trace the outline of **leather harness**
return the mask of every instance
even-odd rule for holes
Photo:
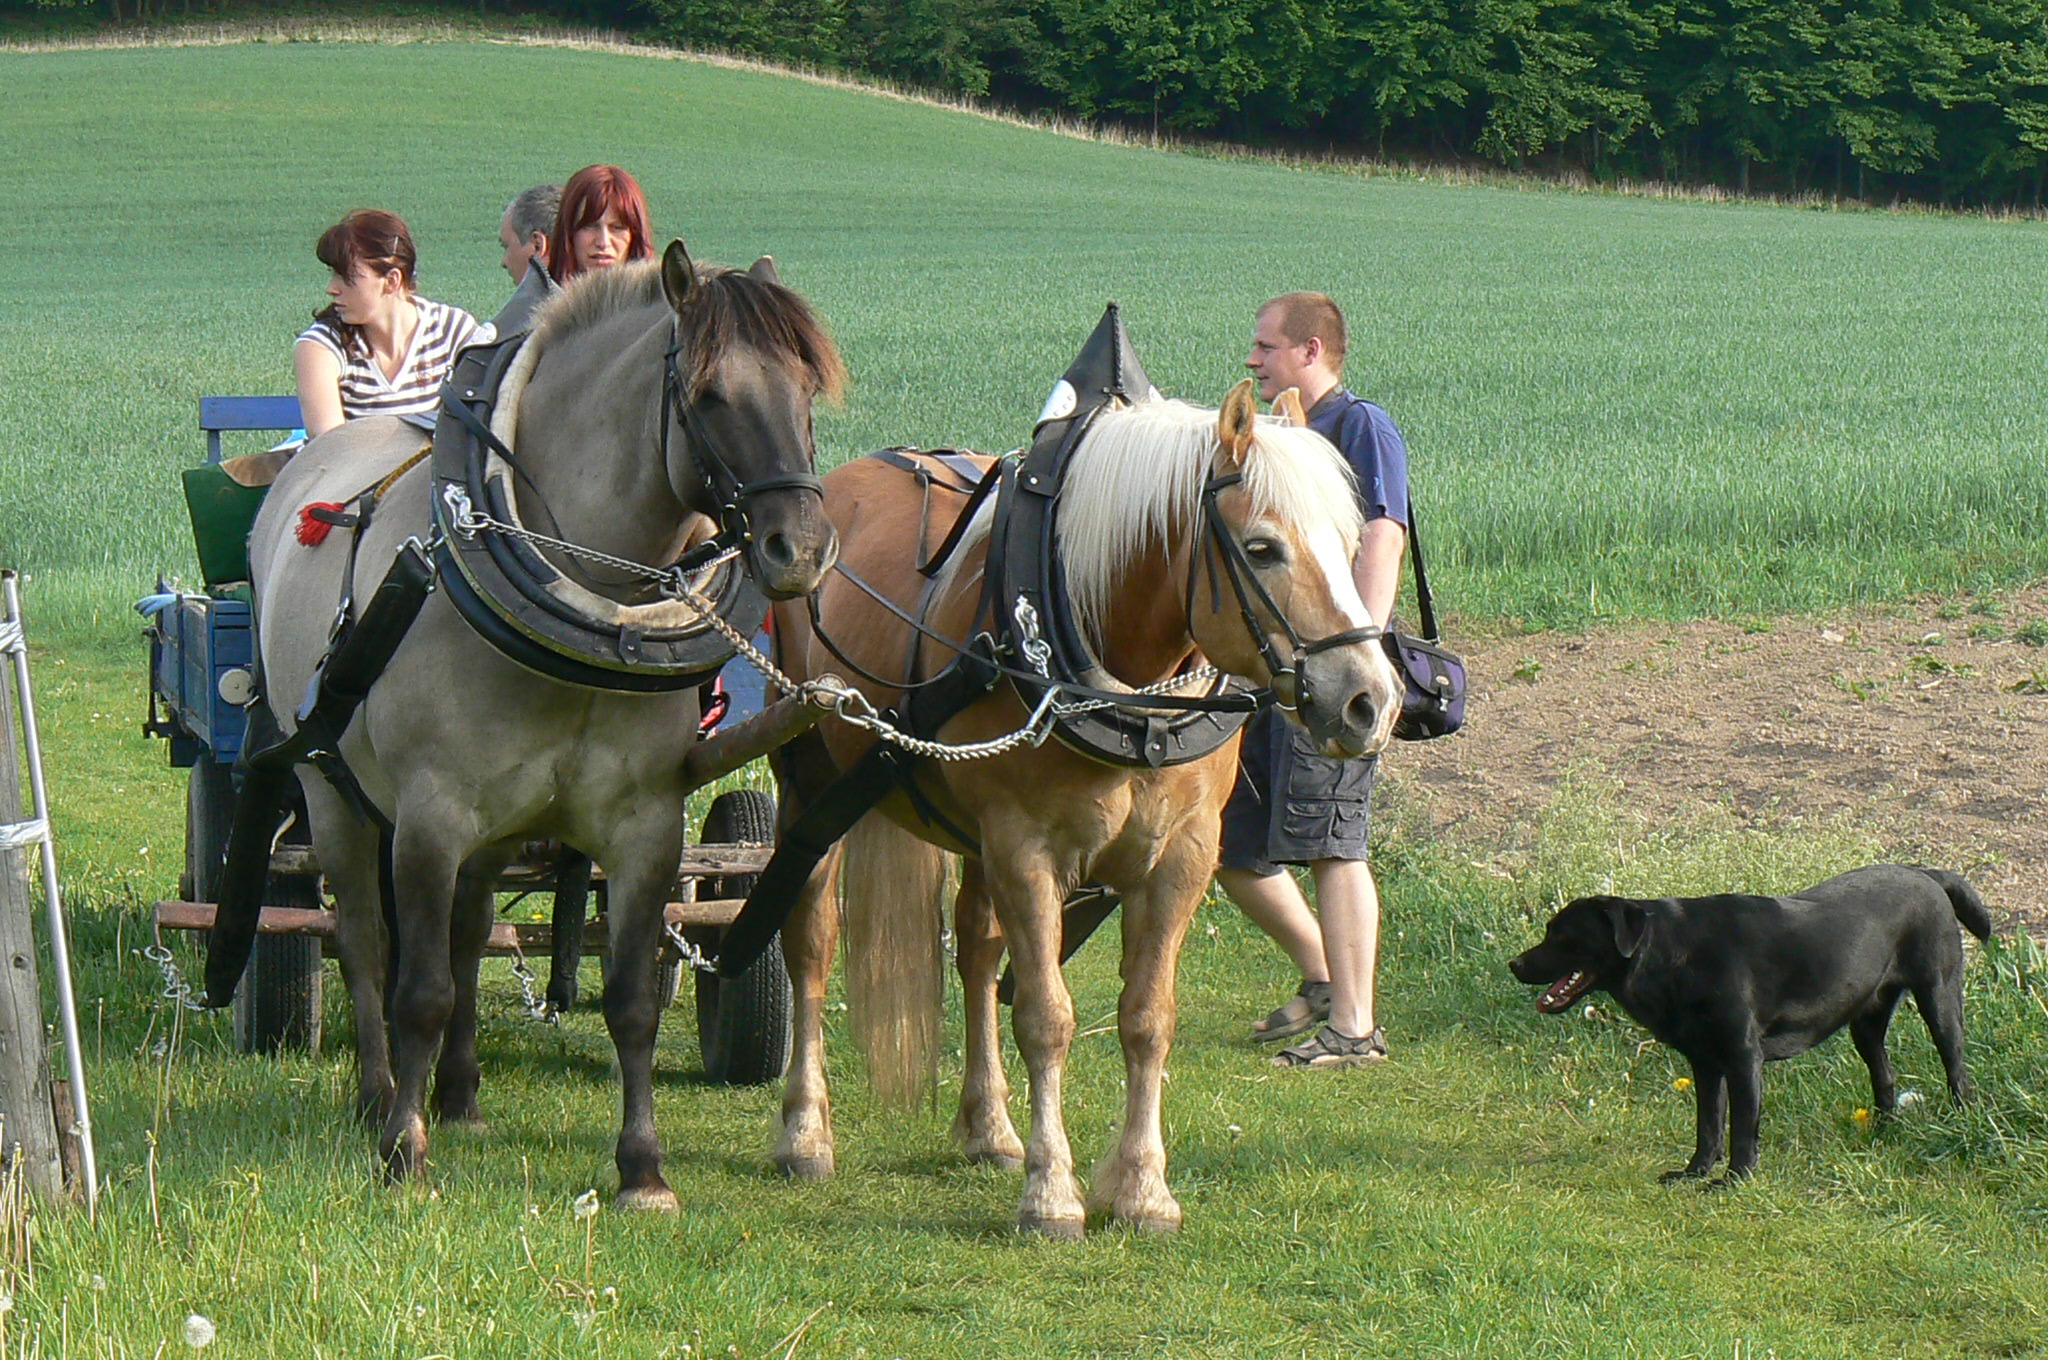
[[[1164,768],[1206,757],[1231,740],[1265,698],[1224,677],[1205,696],[1133,695],[1114,686],[1075,619],[1057,547],[1058,496],[1072,456],[1102,410],[1154,396],[1113,303],[1058,386],[1028,452],[998,459],[984,475],[949,451],[886,450],[871,455],[920,479],[928,515],[936,463],[958,480],[947,488],[970,496],[940,548],[927,558],[920,526],[918,569],[928,583],[913,614],[842,566],[834,569],[911,628],[910,655],[900,680],[877,676],[852,661],[824,630],[814,595],[810,604],[813,633],[838,660],[872,682],[904,692],[888,719],[917,738],[933,739],[945,723],[1007,679],[1028,712],[1052,697],[1106,702],[1053,708],[1052,736],[1088,759],[1129,768]],[[719,973],[739,977],[777,935],[815,866],[857,821],[892,792],[902,791],[925,824],[978,854],[977,839],[945,817],[916,781],[921,759],[885,741],[877,741],[835,778],[818,778],[831,765],[818,734],[809,732],[773,755],[778,774],[804,801],[804,811],[779,837],[775,853],[720,946]],[[1317,652],[1380,637],[1374,625],[1305,642],[1257,578],[1215,500],[1240,474],[1209,477],[1203,491],[1202,562],[1216,606],[1221,602],[1218,562],[1271,674],[1292,676],[1298,705],[1308,697],[1304,662]],[[988,495],[997,497],[972,637],[948,639],[926,625],[938,575]],[[1068,900],[1063,959],[1114,909],[1116,896],[1101,885],[1087,884]],[[926,636],[949,646],[955,658],[935,675],[925,678],[915,664]],[[1255,599],[1293,647],[1283,655],[1257,617]],[[1187,607],[1191,621],[1198,564],[1190,560]]]

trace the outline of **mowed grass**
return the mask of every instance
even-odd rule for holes
[[[370,203],[399,209],[416,228],[426,293],[489,314],[507,293],[492,233],[511,192],[598,159],[629,165],[649,189],[659,234],[683,234],[703,258],[742,263],[769,252],[835,327],[856,376],[850,403],[819,426],[827,461],[896,442],[1003,449],[1023,442],[1045,392],[1109,298],[1121,301],[1148,368],[1166,392],[1213,404],[1239,373],[1253,306],[1288,287],[1326,288],[1352,311],[1351,383],[1389,407],[1412,441],[1419,504],[1447,607],[1459,614],[1568,625],[1611,615],[1773,611],[2016,580],[2044,569],[2048,432],[2031,344],[2048,315],[2038,276],[2043,224],[1663,201],[1432,184],[1089,143],[845,90],[673,60],[501,46],[296,44],[0,55],[10,120],[0,168],[15,243],[0,259],[0,558],[38,573],[49,625],[66,633],[106,626],[156,567],[190,570],[172,470],[194,458],[197,397],[288,388],[290,340],[323,296],[312,240],[347,208]]]
[[[2048,1121],[2037,1070],[2048,1036],[2048,952],[2008,938],[1971,954],[1966,992],[1977,1106],[1950,1110],[1937,1057],[1910,1005],[1891,1034],[1902,1087],[1928,1097],[1889,1125],[1860,1125],[1868,1081],[1846,1038],[1768,1071],[1762,1172],[1738,1192],[1711,1195],[1655,1182],[1690,1151],[1692,1100],[1672,1086],[1686,1067],[1598,997],[1593,1015],[1540,1016],[1501,964],[1569,894],[1785,889],[1884,854],[1866,835],[1838,824],[1746,827],[1708,806],[1681,825],[1649,825],[1609,787],[1572,787],[1512,859],[1428,839],[1406,812],[1408,760],[1395,767],[1375,849],[1387,905],[1381,1009],[1395,1059],[1369,1072],[1282,1074],[1243,1035],[1293,983],[1278,957],[1231,908],[1206,904],[1182,955],[1179,1040],[1165,1103],[1170,1176],[1189,1218],[1171,1241],[1099,1228],[1081,1245],[1029,1242],[1012,1232],[1019,1177],[962,1164],[946,1136],[958,1084],[956,1047],[931,1107],[877,1108],[834,1020],[839,1176],[825,1185],[784,1183],[768,1165],[780,1091],[703,1085],[687,1000],[667,1017],[658,1054],[657,1118],[684,1211],[674,1219],[572,1211],[585,1189],[609,1198],[618,1095],[601,1018],[587,1007],[553,1030],[525,1020],[506,964],[487,963],[481,1025],[487,1130],[438,1131],[425,1183],[396,1191],[379,1185],[371,1135],[351,1122],[350,1017],[330,966],[326,1054],[261,1060],[232,1053],[224,1018],[180,1016],[142,955],[149,901],[173,881],[180,788],[120,713],[134,691],[118,655],[84,653],[43,664],[41,693],[56,782],[74,794],[59,809],[105,1195],[96,1227],[79,1215],[38,1217],[32,1263],[14,1261],[8,1356],[179,1355],[188,1312],[213,1321],[219,1355],[393,1356],[1246,1356],[1851,1357],[2048,1355]],[[1069,966],[1079,1028],[1066,1083],[1068,1128],[1084,1168],[1104,1151],[1121,1106],[1113,948],[1105,936]],[[196,977],[200,952],[179,942],[181,968]]]
[[[1500,965],[1559,901],[1582,892],[1780,891],[1887,852],[1850,827],[1741,827],[1709,808],[1681,827],[1646,825],[1612,789],[1575,789],[1504,869],[1495,848],[1433,843],[1402,818],[1398,781],[1431,752],[1398,758],[1377,849],[1388,904],[1382,1009],[1396,1059],[1368,1073],[1276,1074],[1242,1034],[1294,981],[1233,910],[1205,907],[1186,951],[1165,1133],[1188,1227],[1171,1241],[1100,1230],[1078,1246],[1015,1237],[1016,1176],[962,1166],[945,1139],[956,1074],[929,1109],[878,1109],[835,1032],[841,1175],[825,1186],[786,1185],[767,1166],[779,1093],[703,1086],[686,1004],[663,1026],[658,1114],[682,1215],[574,1217],[574,1196],[610,1189],[618,1097],[601,1020],[586,1009],[555,1030],[524,1021],[503,964],[488,965],[483,1031],[487,1131],[441,1131],[423,1187],[378,1186],[369,1135],[350,1124],[349,1018],[330,969],[328,1053],[267,1061],[232,1054],[222,1018],[179,1019],[138,946],[182,855],[182,780],[139,733],[141,660],[127,603],[159,567],[192,574],[173,470],[197,458],[197,396],[286,388],[290,340],[321,296],[311,240],[349,206],[394,206],[416,227],[427,293],[488,314],[507,291],[493,240],[499,206],[516,188],[607,158],[641,175],[662,230],[733,263],[769,251],[833,324],[856,374],[851,401],[819,424],[829,460],[888,443],[1015,445],[1105,299],[1117,298],[1161,387],[1212,403],[1237,375],[1251,306],[1286,287],[1323,286],[1353,306],[1353,384],[1386,403],[1410,435],[1443,601],[1465,616],[1576,623],[1614,613],[1758,612],[2038,574],[2043,424],[2024,336],[2039,334],[2038,225],[1450,188],[1087,144],[838,90],[675,62],[487,46],[289,46],[0,56],[8,113],[0,183],[18,223],[0,270],[0,562],[24,567],[106,1190],[100,1224],[45,1214],[0,1317],[0,1354],[43,1357],[181,1355],[188,1311],[219,1326],[211,1356],[628,1356],[1963,1356],[2048,1354],[2048,1127],[2036,1067],[2048,1038],[2048,960],[2020,943],[1972,952],[1968,997],[1977,1107],[1949,1112],[1932,1048],[1908,1007],[1893,1031],[1902,1084],[1930,1097],[1887,1127],[1857,1124],[1869,1088],[1846,1040],[1768,1072],[1762,1175],[1726,1196],[1658,1187],[1692,1138],[1682,1064],[1610,1010],[1542,1018]],[[1070,970],[1081,1027],[1067,1085],[1069,1127],[1083,1165],[1100,1155],[1121,1103],[1113,953],[1101,939]]]

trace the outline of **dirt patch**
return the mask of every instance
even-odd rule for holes
[[[1469,663],[1473,683],[1466,729],[1455,738],[1401,755],[1390,771],[1409,781],[1434,829],[1483,843],[1515,846],[1570,771],[1609,777],[1652,820],[1718,802],[1761,824],[1800,818],[1844,818],[1880,837],[1893,854],[1963,871],[1977,884],[2001,922],[2017,919],[2035,934],[2048,933],[2048,837],[2042,833],[2048,783],[2048,585],[1999,595],[1745,624],[1718,621],[1630,626],[1586,634],[1452,639]]]

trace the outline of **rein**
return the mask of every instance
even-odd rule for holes
[[[1305,642],[1259,579],[1244,549],[1223,518],[1217,501],[1222,492],[1243,482],[1242,472],[1211,477],[1204,485],[1202,500],[1207,539],[1203,559],[1209,581],[1212,611],[1221,609],[1221,594],[1214,563],[1220,556],[1248,632],[1253,639],[1276,685],[1282,675],[1293,677],[1294,703],[1282,707],[1299,708],[1312,702],[1305,664],[1310,657],[1326,650],[1381,639],[1385,629],[1372,624]],[[1292,657],[1283,657],[1273,643],[1270,632],[1259,624],[1250,598],[1254,593],[1292,646]],[[1196,573],[1190,562],[1186,603],[1191,635]],[[1216,553],[1212,556],[1206,549],[1212,545]]]

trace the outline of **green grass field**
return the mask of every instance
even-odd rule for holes
[[[2043,225],[1455,187],[1086,143],[843,90],[681,62],[487,46],[298,44],[0,55],[10,119],[0,178],[13,229],[0,270],[0,557],[44,576],[45,619],[68,635],[104,625],[154,568],[188,561],[168,470],[192,458],[198,395],[287,387],[290,340],[323,296],[312,240],[346,209],[369,203],[399,209],[416,228],[426,292],[488,314],[508,290],[492,241],[501,204],[518,188],[604,158],[632,167],[648,188],[660,233],[682,233],[704,258],[743,262],[764,251],[819,305],[846,348],[857,383],[845,411],[820,427],[831,459],[896,442],[1013,447],[1106,299],[1121,301],[1152,375],[1169,393],[1214,403],[1238,374],[1253,306],[1287,287],[1324,287],[1353,313],[1352,385],[1386,404],[1407,433],[1448,608],[1550,626],[1604,616],[1776,610],[2036,576],[2047,564],[2047,426],[2030,339],[2048,323],[2048,298],[2035,282]]]
[[[1887,1127],[1854,1120],[1870,1093],[1846,1039],[1768,1073],[1763,1174],[1728,1196],[1659,1188],[1692,1137],[1682,1064],[1612,1013],[1541,1018],[1500,965],[1546,911],[1577,892],[1783,888],[1888,852],[1850,826],[1742,826],[1708,807],[1685,826],[1646,826],[1611,788],[1574,789],[1515,856],[1423,838],[1395,800],[1378,819],[1387,926],[1382,1008],[1396,1060],[1368,1073],[1276,1074],[1241,1034],[1293,981],[1234,911],[1206,907],[1186,952],[1166,1138],[1188,1228],[1165,1242],[1103,1231],[1072,1247],[1014,1237],[1015,1177],[961,1166],[944,1137],[958,1077],[909,1115],[874,1106],[845,1047],[834,1048],[842,1174],[826,1186],[784,1185],[767,1166],[778,1093],[702,1085],[686,1005],[663,1030],[658,1108],[679,1218],[573,1217],[575,1195],[609,1188],[618,1099],[601,1020],[587,1009],[554,1031],[525,1022],[501,965],[490,968],[482,1040],[488,1132],[440,1134],[425,1188],[392,1193],[375,1184],[371,1138],[348,1122],[347,1010],[330,984],[329,1053],[274,1062],[234,1056],[221,1018],[177,1024],[138,945],[182,854],[181,780],[139,734],[141,657],[128,604],[160,570],[193,573],[173,471],[197,458],[196,398],[287,387],[290,340],[322,295],[312,239],[351,206],[392,206],[415,226],[426,293],[488,314],[507,292],[493,233],[511,192],[601,158],[634,168],[667,231],[713,260],[773,253],[844,343],[856,385],[819,431],[831,459],[893,442],[1014,446],[1106,299],[1121,301],[1152,375],[1170,393],[1213,403],[1237,376],[1252,307],[1278,290],[1321,286],[1353,308],[1352,385],[1386,403],[1410,438],[1442,602],[1473,624],[1577,625],[1609,616],[1764,612],[2038,577],[2048,429],[2029,360],[2047,308],[2033,281],[2041,224],[1655,201],[1413,182],[1087,143],[848,91],[676,61],[494,46],[293,44],[1,56],[0,200],[10,204],[0,294],[0,563],[24,568],[107,1187],[101,1221],[39,1216],[32,1260],[1,1261],[0,1356],[181,1356],[186,1313],[213,1320],[222,1357],[1350,1356],[1733,1357],[2048,1355],[2048,1123],[2037,1068],[2048,1039],[2048,957],[2011,941],[1972,955],[1968,994],[1976,1108],[1948,1111],[1931,1045],[1910,1010],[1893,1030],[1902,1083],[1931,1097]],[[1084,1163],[1100,1153],[1120,1101],[1112,950],[1098,941],[1071,973],[1083,1030],[1068,1076],[1069,1127]]]

